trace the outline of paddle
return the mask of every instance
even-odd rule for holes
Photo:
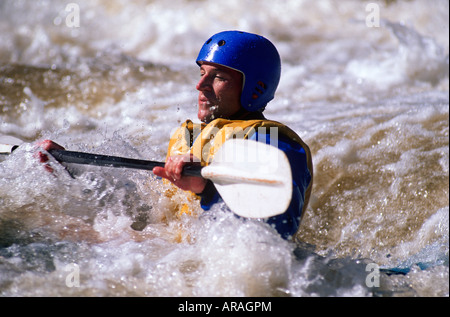
[[[194,176],[201,176],[212,181],[224,201],[231,210],[238,215],[247,218],[265,218],[284,213],[290,204],[292,191],[292,179],[290,165],[286,155],[279,149],[261,142],[238,139],[233,139],[225,142],[215,155],[214,160],[210,165],[203,167],[194,165],[185,167],[182,174]],[[148,161],[128,158],[62,150],[51,150],[50,153],[60,162],[101,166],[150,170],[157,166],[164,166],[163,162]],[[18,147],[14,145],[0,144],[0,154],[10,154]]]

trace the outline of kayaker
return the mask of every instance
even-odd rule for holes
[[[196,159],[207,165],[213,158],[212,154],[229,136],[237,136],[275,144],[287,154],[293,174],[293,191],[291,204],[284,214],[267,219],[284,238],[289,238],[295,235],[299,227],[300,221],[308,202],[312,184],[312,164],[309,148],[294,131],[280,123],[266,119],[263,112],[268,102],[273,99],[279,82],[281,70],[281,61],[276,48],[269,40],[259,35],[237,31],[226,31],[214,35],[206,41],[200,51],[196,61],[200,68],[200,79],[195,88],[199,91],[198,100],[198,117],[204,124],[197,128],[191,121],[187,121],[171,138],[165,168],[157,167],[153,169],[154,174],[167,179],[181,189],[191,191],[201,197],[202,209],[208,209],[221,198],[215,189],[213,183],[202,178],[182,175],[183,167]],[[276,134],[269,133],[270,128],[278,129]],[[261,134],[261,127],[267,128],[266,133]],[[202,131],[198,136],[194,135],[195,130]],[[243,133],[229,132],[235,130]],[[210,146],[211,138],[214,145]]]
[[[281,61],[278,51],[269,40],[259,35],[240,31],[225,31],[214,35],[206,41],[200,51],[196,60],[200,70],[200,79],[196,86],[198,92],[198,118],[203,124],[195,124],[188,119],[174,134],[169,143],[165,167],[154,167],[153,174],[166,179],[182,190],[191,192],[197,195],[204,210],[208,210],[221,199],[212,182],[201,177],[185,176],[181,173],[186,164],[199,164],[206,165],[212,161],[217,150],[227,139],[234,137],[246,138],[265,142],[276,146],[286,153],[290,163],[293,179],[293,190],[291,203],[285,213],[264,220],[275,228],[284,239],[291,239],[298,230],[302,216],[307,205],[311,191],[313,174],[311,155],[308,147],[294,131],[281,123],[265,119],[263,112],[269,101],[273,99],[280,79],[281,69]],[[40,144],[46,150],[58,148],[57,144],[47,140]],[[45,162],[46,158],[43,154],[40,161]]]

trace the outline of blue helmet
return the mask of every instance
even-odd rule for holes
[[[200,51],[196,61],[199,66],[203,62],[209,62],[222,65],[238,71],[243,74],[243,85],[241,97],[241,104],[247,111],[254,111],[263,110],[267,103],[274,98],[275,92],[279,83],[281,71],[281,61],[277,50],[273,44],[268,40],[260,35],[238,31],[225,31],[216,34],[206,41]]]

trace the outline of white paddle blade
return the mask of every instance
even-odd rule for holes
[[[0,154],[11,154],[14,148],[18,146],[7,144],[0,144]]]
[[[23,143],[23,141],[15,137],[6,135],[0,135],[0,154],[11,154],[13,150],[17,148],[18,146],[19,145]]]
[[[202,176],[213,181],[216,188],[228,207],[237,215],[248,218],[266,218],[284,213],[290,204],[292,192],[292,178],[290,164],[285,154],[277,148],[258,141],[238,139],[233,139],[225,142],[215,155],[212,163],[202,169]]]

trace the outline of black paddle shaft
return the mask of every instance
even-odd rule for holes
[[[101,166],[109,167],[128,168],[146,170],[152,170],[155,166],[164,167],[165,163],[163,162],[151,161],[104,155],[62,150],[49,150],[50,154],[55,157],[55,159],[61,162],[79,164]],[[189,165],[184,167],[183,172],[184,175],[195,176],[201,176],[201,166],[195,165]]]

